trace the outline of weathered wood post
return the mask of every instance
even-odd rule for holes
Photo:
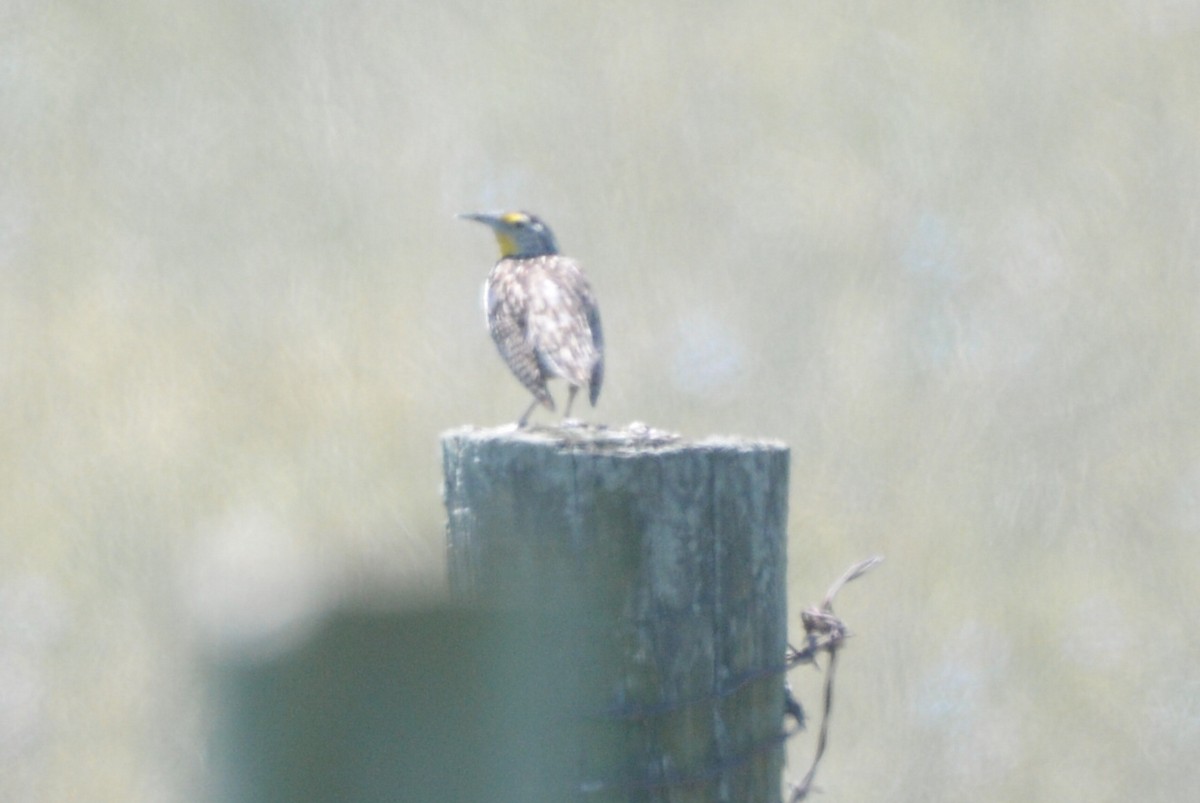
[[[577,721],[578,783],[567,798],[590,801],[779,801],[782,758],[783,657],[786,645],[786,536],[788,450],[780,443],[724,439],[690,442],[636,425],[626,430],[591,428],[512,430],[459,429],[443,435],[450,585],[457,597],[521,609],[556,623],[548,650],[575,655],[582,709],[563,713],[564,721]]]

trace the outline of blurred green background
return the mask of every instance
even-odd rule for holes
[[[1183,800],[1200,784],[1200,425],[1200,5],[1194,2],[661,3],[85,2],[9,1],[0,13],[0,799],[36,801],[191,801],[204,794],[211,714],[198,667],[213,641],[270,650],[328,602],[436,597],[444,572],[438,432],[457,425],[511,423],[528,399],[498,358],[482,324],[478,289],[497,252],[486,229],[453,219],[459,211],[520,207],[540,213],[589,272],[603,307],[610,370],[594,421],[782,438],[792,447],[790,575],[793,616],[854,560],[882,552],[885,566],[843,591],[836,607],[857,634],[843,660],[830,753],[819,777],[823,800]],[[802,776],[813,744],[809,735],[789,746],[789,777]],[[799,695],[815,712],[818,676],[799,673]]]

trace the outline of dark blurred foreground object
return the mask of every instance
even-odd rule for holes
[[[604,346],[598,306],[589,283],[575,259],[559,254],[556,239],[547,225],[533,214],[518,212],[472,213],[459,216],[491,227],[501,249],[501,257],[492,269],[485,284],[484,303],[489,331],[508,367],[535,398],[517,422],[522,428],[538,403],[553,411],[555,403],[546,386],[549,379],[562,378],[568,383],[569,393],[563,419],[568,418],[578,389],[587,385],[591,406],[597,402],[604,376]]]
[[[499,803],[558,803],[571,782],[577,739],[558,713],[577,705],[552,622],[520,619],[494,611],[447,606],[403,612],[343,613],[330,617],[299,645],[266,659],[218,662],[215,672],[219,717],[214,740],[217,770],[211,799],[236,803],[299,803],[335,801],[362,803],[442,803],[446,801],[493,801]]]
[[[781,443],[727,439],[689,442],[638,424],[622,430],[588,427],[481,430],[462,429],[442,435],[451,591],[460,599],[545,619],[551,612],[572,624],[549,635],[574,662],[567,668],[582,695],[579,707],[560,711],[555,721],[581,724],[567,767],[573,778],[561,800],[767,803],[780,800],[786,630],[786,538],[788,451]]]

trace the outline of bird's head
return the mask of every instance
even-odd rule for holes
[[[535,216],[529,213],[518,211],[495,213],[470,213],[459,215],[459,217],[483,223],[491,227],[500,246],[502,257],[531,257],[558,253],[558,247],[554,236],[548,226]]]

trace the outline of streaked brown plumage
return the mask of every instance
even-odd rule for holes
[[[598,307],[590,285],[576,261],[559,253],[551,230],[535,216],[522,212],[493,214],[469,214],[462,217],[490,225],[501,247],[501,257],[487,277],[484,300],[489,331],[507,365],[535,399],[517,422],[522,427],[539,402],[552,411],[556,407],[547,387],[548,379],[563,378],[569,385],[569,395],[563,419],[568,418],[575,396],[581,387],[588,386],[590,404],[595,405],[601,388],[604,370],[603,338]]]

